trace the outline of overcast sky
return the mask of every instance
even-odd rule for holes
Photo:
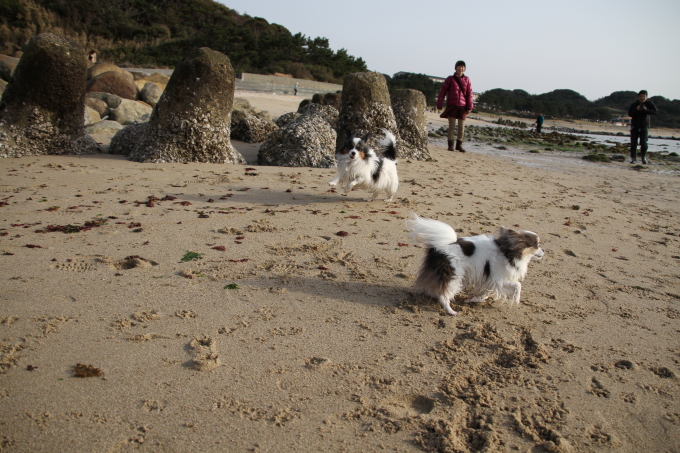
[[[542,0],[438,0],[422,1],[388,0],[346,0],[333,2],[316,0],[218,0],[239,13],[262,18],[285,27],[293,34],[300,33],[310,38],[325,37],[334,51],[344,48],[351,55],[362,58],[370,70],[390,75],[402,71],[445,77],[453,73],[456,60],[464,60],[475,92],[482,92],[493,88],[522,89],[532,94],[541,94],[557,89],[573,89],[593,101],[617,91],[647,89],[651,97],[657,95],[680,100],[680,0]]]

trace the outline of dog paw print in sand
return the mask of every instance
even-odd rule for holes
[[[134,255],[123,258],[125,259],[111,263],[115,269],[124,270],[139,268],[141,269],[153,267],[158,265],[156,261],[149,260],[138,255]]]
[[[217,352],[216,341],[212,338],[204,335],[204,336],[193,339],[188,346],[193,356],[192,360],[190,362],[190,367],[200,371],[208,371],[217,368],[220,364],[220,359]]]
[[[72,259],[68,258],[63,262],[58,262],[53,265],[52,268],[59,270],[74,272],[85,272],[95,270],[98,268],[98,263],[101,262],[97,259],[79,258],[81,259]]]

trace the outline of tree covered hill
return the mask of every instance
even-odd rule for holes
[[[179,62],[187,50],[193,47],[208,47],[226,54],[230,59],[235,71],[267,74],[282,73],[298,78],[339,83],[347,73],[367,71],[365,62],[348,54],[344,48],[333,52],[327,39],[320,37],[312,39],[298,33],[294,35],[283,26],[269,23],[265,19],[241,14],[212,0],[0,0],[0,51],[3,45],[5,53],[19,48],[33,35],[44,32],[63,34],[78,41],[87,49],[97,49],[99,59],[122,65],[153,67],[172,67]]]
[[[532,95],[523,90],[506,90],[498,88],[483,92],[479,98],[479,107],[493,110],[523,112],[527,117],[541,113],[553,117],[586,119],[602,121],[607,121],[619,116],[627,116],[628,107],[637,100],[637,93],[632,91],[618,91],[593,102],[573,90],[563,89],[537,95]],[[680,128],[680,100],[670,100],[661,96],[651,96],[651,100],[659,108],[659,114],[652,119],[652,126],[659,127]]]

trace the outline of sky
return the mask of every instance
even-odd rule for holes
[[[369,70],[391,75],[401,71],[444,77],[453,74],[456,60],[465,60],[474,91],[479,93],[496,88],[524,90],[531,94],[540,94],[559,89],[571,89],[593,101],[617,91],[648,91],[650,96],[660,95],[670,99],[680,99],[680,0],[464,0],[433,0],[420,2],[403,0],[346,0],[334,2],[315,0],[217,0],[238,13],[262,18],[285,27],[293,34],[301,33],[309,38],[325,37],[334,51],[344,48],[350,55],[364,59]]]

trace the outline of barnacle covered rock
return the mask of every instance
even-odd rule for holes
[[[391,103],[401,140],[400,146],[398,149],[398,156],[402,158],[408,158],[418,160],[432,160],[428,148],[428,143],[426,109],[426,99],[424,95],[421,91],[409,89],[394,90],[391,96]]]
[[[99,146],[84,130],[85,94],[87,60],[83,48],[76,42],[62,36],[45,33],[31,38],[0,101],[0,157],[18,157],[30,155],[59,154],[83,154],[101,152]]]
[[[127,155],[130,160],[141,162],[195,162],[218,163],[247,163],[242,155],[233,148],[230,140],[231,114],[234,98],[235,76],[229,60],[225,55],[207,48],[193,49],[176,67],[170,80],[158,103],[154,108],[149,122],[129,126],[114,136],[109,149],[110,153]]]

